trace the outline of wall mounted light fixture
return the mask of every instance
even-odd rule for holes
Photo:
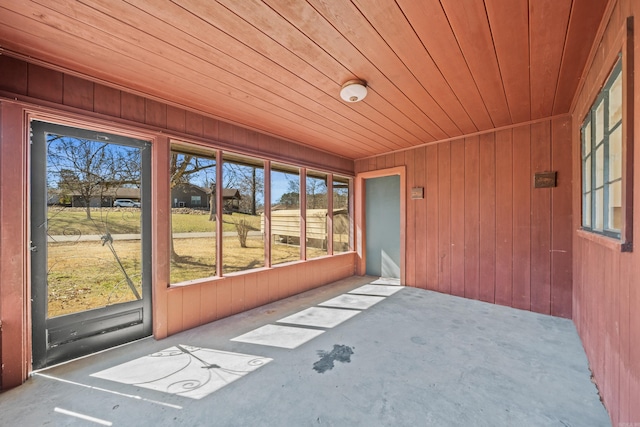
[[[350,80],[343,84],[340,92],[340,96],[344,101],[352,103],[360,101],[366,97],[368,90],[367,92],[366,82],[359,80]]]

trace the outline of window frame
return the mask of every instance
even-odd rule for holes
[[[330,183],[329,177],[331,174],[310,169],[306,169],[305,178],[305,204],[304,208],[305,212],[305,259],[308,260],[330,255],[330,249],[328,241],[329,239],[329,225],[333,223],[329,219],[329,189],[333,190],[333,179]],[[313,225],[318,225],[317,217],[311,216],[309,211],[316,209],[325,209],[324,226],[324,246],[314,253],[310,249],[310,247],[314,248],[317,241],[312,240],[313,230]],[[317,189],[309,184],[314,180],[322,182],[324,179],[324,184],[326,199],[322,208],[310,207],[310,196],[309,192],[310,188]],[[317,202],[314,199],[312,203]]]
[[[216,193],[220,192],[218,188],[219,174],[218,169],[220,169],[222,157],[218,155],[218,150],[215,149],[187,143],[182,140],[171,140],[169,147],[169,159],[173,153],[185,156],[192,156],[213,161],[215,165],[216,187]],[[220,204],[216,200],[216,215],[215,228],[214,232],[216,241],[212,247],[214,250],[213,263],[215,263],[215,271],[214,275],[204,275],[192,278],[177,281],[173,281],[172,274],[173,262],[169,263],[168,279],[170,287],[173,286],[221,276],[222,262],[221,244],[222,228],[221,221],[219,221],[221,209],[217,206]],[[173,225],[172,208],[176,207],[171,196],[171,189],[170,185],[171,173],[168,174],[169,181],[167,181],[169,195],[169,213],[168,232],[169,240],[173,239],[172,235],[174,232]],[[167,259],[171,260],[171,253]]]
[[[631,252],[633,248],[633,140],[634,131],[633,120],[634,115],[633,46],[633,25],[632,18],[628,18],[618,37],[619,42],[613,44],[621,47],[618,51],[614,51],[605,59],[605,64],[609,63],[612,67],[603,69],[600,74],[604,83],[592,96],[593,101],[587,109],[579,130],[580,202],[581,212],[579,228],[580,236],[600,243],[623,252]],[[595,156],[595,148],[592,142],[591,163],[591,177],[592,183],[590,190],[592,195],[590,207],[591,221],[589,225],[585,225],[586,205],[586,194],[590,192],[585,190],[585,157],[584,144],[585,128],[594,121],[594,112],[604,97],[603,93],[607,91],[615,80],[618,67],[622,81],[622,117],[620,126],[622,126],[621,169],[621,210],[620,231],[605,230],[607,225],[604,213],[608,211],[604,205],[609,203],[608,196],[603,193],[603,205],[602,230],[596,229],[595,224],[594,208],[596,203],[594,199],[595,191],[595,166],[593,160]],[[603,169],[603,181],[608,178],[608,170]],[[593,125],[591,131],[591,141],[595,139]],[[611,129],[605,138],[613,132],[617,129]],[[608,157],[608,150],[603,157]],[[608,119],[607,114],[602,114]]]
[[[611,136],[620,128],[624,131],[624,122],[623,117],[613,125],[609,124],[610,112],[610,102],[609,98],[610,90],[619,77],[623,78],[621,53],[616,63],[596,99],[589,110],[581,128],[581,147],[582,177],[581,181],[582,193],[582,229],[594,233],[621,240],[622,223],[620,229],[609,228],[610,220],[610,194],[611,188],[614,183],[623,181],[623,175],[614,179],[610,179],[611,153]],[[601,127],[602,139],[598,140],[599,127],[597,127],[599,110],[602,114]],[[596,194],[602,190],[602,202],[598,210],[598,198]],[[602,148],[602,166],[598,161],[598,152]],[[598,169],[600,165],[602,169],[602,178],[598,179]],[[624,92],[622,92],[622,102],[624,106]],[[587,128],[589,129],[587,142]],[[587,175],[590,182],[587,184]],[[621,159],[621,167],[624,160]],[[589,168],[587,172],[587,162]]]
[[[177,287],[225,277],[249,274],[255,270],[276,268],[289,264],[308,261],[306,255],[306,228],[301,226],[306,223],[306,182],[308,174],[306,166],[292,162],[283,162],[279,160],[274,160],[253,154],[247,154],[240,150],[224,150],[210,146],[205,147],[197,142],[183,138],[170,138],[171,152],[215,159],[216,163],[216,190],[217,194],[216,211],[216,275],[205,276],[180,282],[170,282],[168,287]],[[264,174],[264,214],[263,233],[265,234],[264,265],[251,269],[229,272],[222,271],[224,252],[223,245],[224,235],[221,222],[222,208],[222,187],[224,163],[230,159],[247,158],[262,162]],[[289,172],[297,175],[300,187],[298,200],[300,224],[300,256],[295,260],[281,262],[276,264],[272,264],[272,246],[271,213],[272,203],[271,198],[272,188],[271,175],[273,171],[285,173]],[[328,240],[327,254],[320,257],[340,255],[354,251],[353,240],[353,200],[354,196],[353,187],[354,177],[343,173],[314,167],[308,171],[311,175],[318,174],[326,175],[328,185],[327,190],[328,194],[333,192],[333,177],[336,176],[347,181],[349,188],[349,242],[347,251],[334,253],[332,245],[329,241],[333,238],[333,229],[327,226]],[[169,233],[173,232],[171,222],[169,222]],[[332,221],[332,215],[329,211],[328,221]],[[310,262],[319,258],[310,258]]]
[[[353,178],[346,176],[335,174],[331,175],[331,196],[329,199],[329,206],[331,225],[329,228],[331,229],[331,239],[329,239],[329,254],[338,254],[348,252],[354,250],[353,237],[353,222],[351,219],[353,216]],[[340,233],[347,235],[347,242],[336,242],[335,239],[336,232],[335,225],[335,212],[336,208],[335,203],[335,195],[336,181],[341,183],[340,187],[345,188],[342,186],[346,185],[347,195],[347,204],[346,208],[347,212],[347,220],[346,233]],[[346,250],[336,250],[335,243],[346,243]]]

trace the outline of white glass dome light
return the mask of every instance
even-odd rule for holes
[[[365,82],[360,80],[350,80],[343,84],[340,92],[340,96],[344,101],[352,103],[354,102],[358,102],[365,98],[368,92]]]

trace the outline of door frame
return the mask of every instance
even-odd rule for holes
[[[366,274],[366,181],[367,179],[378,178],[398,175],[400,178],[400,271],[401,275],[400,282],[403,286],[405,283],[406,241],[405,243],[406,230],[406,200],[407,196],[406,179],[406,170],[405,166],[397,166],[399,167],[387,168],[373,171],[357,173],[355,180],[355,236],[356,264],[356,274],[361,276]]]
[[[29,203],[29,230],[31,253],[29,269],[30,275],[29,286],[31,293],[30,299],[32,368],[39,369],[64,361],[115,346],[128,341],[152,335],[153,323],[151,244],[151,205],[152,145],[151,141],[124,135],[117,132],[97,131],[85,126],[61,124],[56,121],[32,118],[26,123],[31,135],[29,163],[30,168]],[[142,290],[143,298],[140,302],[133,301],[74,313],[54,318],[47,318],[47,288],[38,288],[35,281],[46,281],[46,268],[48,244],[46,232],[34,232],[34,214],[38,217],[37,223],[46,223],[46,189],[33,188],[34,182],[46,180],[47,148],[41,132],[50,130],[65,135],[112,143],[141,149],[141,200],[143,204],[141,220],[141,245]],[[88,335],[81,338],[60,343],[50,347],[48,343],[51,332],[58,330],[60,334],[73,329]],[[34,197],[43,200],[34,202]],[[35,310],[39,312],[38,316],[34,315]],[[98,333],[101,327],[103,333]]]
[[[147,141],[152,144],[151,211],[152,313],[153,337],[160,340],[177,331],[169,329],[168,295],[169,291],[169,255],[170,234],[164,230],[170,230],[170,200],[169,187],[170,135],[187,138],[178,132],[171,132],[157,124],[145,124],[143,119],[127,119],[101,114],[31,98],[0,98],[0,139],[3,143],[2,154],[0,158],[0,177],[3,183],[2,200],[12,203],[0,203],[0,218],[2,226],[0,253],[4,257],[14,259],[13,263],[4,263],[0,268],[0,302],[3,320],[9,320],[2,325],[1,337],[5,345],[0,346],[1,358],[5,368],[0,373],[0,390],[6,390],[26,382],[32,370],[31,267],[30,239],[31,235],[30,186],[31,149],[30,144],[30,121],[35,120],[105,132]],[[189,136],[193,141],[199,138]]]

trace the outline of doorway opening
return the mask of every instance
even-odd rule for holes
[[[399,280],[400,284],[404,284],[405,236],[405,198],[405,167],[400,167],[391,168],[358,174],[356,181],[356,202],[358,209],[356,217],[358,262],[357,273]]]
[[[366,275],[400,279],[400,177],[396,175],[367,179],[365,183],[366,193],[366,224],[365,228],[366,236]]]

